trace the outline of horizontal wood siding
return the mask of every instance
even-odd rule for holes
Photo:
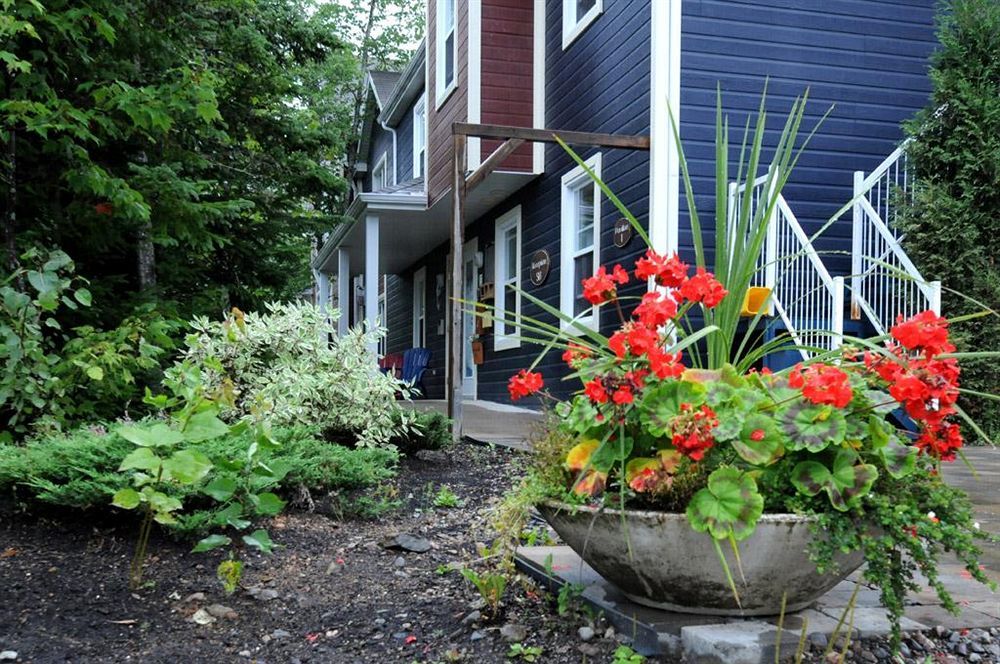
[[[428,177],[427,185],[429,201],[432,205],[450,189],[452,173],[452,145],[451,124],[467,120],[468,44],[468,2],[457,1],[457,51],[456,74],[457,87],[440,108],[436,109],[436,10],[437,0],[428,0],[427,45],[427,111],[429,116],[428,157]]]
[[[392,170],[394,166],[393,161],[393,151],[392,134],[381,127],[381,125],[376,121],[372,123],[372,131],[370,142],[369,152],[367,156],[367,172],[365,176],[364,185],[365,191],[372,191],[372,175],[376,165],[383,153],[386,155],[387,170],[391,185]]]
[[[481,111],[481,123],[525,127],[532,127],[533,120],[533,0],[482,0]],[[502,166],[505,170],[532,171],[532,145],[526,144],[505,160]],[[499,146],[500,141],[482,140],[482,159],[488,156]]]
[[[388,353],[400,353],[412,347],[412,332],[413,288],[412,275],[387,275],[386,304],[387,317],[386,326],[388,330],[387,334],[386,345]]]
[[[397,155],[398,163],[396,168],[397,182],[403,182],[413,177],[413,105],[410,105],[404,113],[395,129],[397,134]]]
[[[733,134],[735,156],[747,116],[756,110],[767,77],[769,120],[766,144],[774,147],[792,100],[808,88],[810,99],[801,137],[813,128],[824,113],[833,108],[803,155],[783,193],[798,218],[811,234],[852,198],[852,172],[858,170],[870,171],[896,148],[903,136],[899,125],[926,104],[929,94],[928,57],[936,45],[933,26],[935,0],[827,0],[822,6],[802,0],[768,0],[764,3],[730,0],[685,0],[682,5],[681,134],[697,193],[697,204],[702,220],[711,217],[714,206],[713,194],[716,85],[720,85]],[[817,244],[819,251],[850,251],[851,216],[848,212],[826,232]],[[834,275],[849,273],[849,257],[828,253],[823,258]],[[692,246],[682,194],[681,247]]]

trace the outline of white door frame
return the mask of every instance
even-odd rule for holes
[[[475,327],[475,316],[471,313],[464,313],[462,326],[463,334],[466,338],[462,347],[463,359],[462,395],[464,399],[476,400],[478,392],[478,370],[471,357],[471,337],[465,334],[465,321],[469,319],[474,335]],[[475,263],[478,250],[478,238],[474,237],[466,242],[463,247],[462,279],[463,287],[463,293],[459,296],[464,299],[470,299],[464,291],[466,265],[472,263],[474,285],[473,286],[474,291],[472,300],[478,300],[478,268]],[[471,362],[471,377],[464,374],[466,361]]]

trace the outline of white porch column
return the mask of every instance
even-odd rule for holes
[[[364,283],[365,321],[367,329],[374,330],[378,325],[379,265],[379,217],[375,215],[367,215],[365,221],[365,250]],[[377,345],[372,343],[371,348],[373,353],[377,352]]]
[[[680,179],[679,155],[671,122],[671,114],[680,131],[680,82],[681,0],[657,0],[651,3],[651,127],[649,232],[652,249],[665,255],[678,251]]]
[[[329,276],[321,270],[317,270],[315,274],[317,287],[317,305],[321,313],[327,314],[330,297],[330,283]]]
[[[348,250],[344,248],[338,248],[338,274],[337,278],[338,306],[340,314],[337,325],[338,335],[343,337],[347,335],[350,327],[351,296],[350,260]]]

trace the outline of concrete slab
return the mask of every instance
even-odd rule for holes
[[[911,605],[906,607],[905,612],[906,617],[918,623],[929,626],[940,626],[950,629],[967,629],[995,627],[999,618],[967,606],[962,606],[959,615],[954,615],[938,604],[929,604],[927,605]]]
[[[533,432],[543,420],[543,416],[540,412],[521,407],[484,401],[463,401],[463,435],[477,442],[496,444],[519,449],[530,449],[529,441]],[[409,407],[422,412],[435,411],[443,414],[447,413],[447,402],[443,400],[419,400],[408,402],[399,402],[403,407]]]
[[[882,636],[890,633],[891,629],[886,609],[879,607],[864,607],[856,606],[852,612],[848,614],[848,621],[853,617],[853,625],[861,638],[867,638],[875,636]],[[933,625],[926,625],[904,617],[899,621],[902,631],[917,631],[929,629]],[[837,621],[843,613],[843,609],[834,612],[828,609],[817,609]]]
[[[685,661],[694,664],[762,664],[775,661],[775,652],[783,643],[788,648],[794,649],[798,638],[795,633],[784,630],[779,631],[774,625],[759,620],[748,620],[720,625],[704,625],[683,627],[681,631],[681,639]]]

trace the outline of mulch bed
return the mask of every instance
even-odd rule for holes
[[[618,640],[580,613],[558,616],[553,599],[525,585],[514,584],[507,592],[503,614],[493,621],[476,617],[478,595],[457,572],[438,573],[439,566],[477,559],[475,543],[489,538],[489,509],[517,476],[521,452],[464,443],[446,453],[403,461],[394,489],[403,506],[378,520],[339,519],[324,510],[321,496],[315,513],[293,509],[270,523],[272,538],[282,546],[272,556],[248,555],[241,589],[227,597],[213,576],[220,554],[192,554],[190,544],[161,540],[152,542],[145,587],[134,593],[127,588],[127,570],[136,534],[134,521],[114,523],[73,512],[58,516],[16,512],[11,505],[0,505],[0,651],[15,651],[22,662],[331,662],[348,664],[374,662],[506,662],[510,647],[499,628],[508,624],[525,628],[524,646],[541,646],[540,663],[610,662]],[[381,542],[405,532],[429,540],[433,548],[423,554],[387,550]],[[447,485],[464,503],[458,508],[433,508],[432,495],[440,485]],[[597,636],[583,643],[577,630],[586,624],[596,628]],[[202,626],[191,619],[208,613],[215,621]]]

